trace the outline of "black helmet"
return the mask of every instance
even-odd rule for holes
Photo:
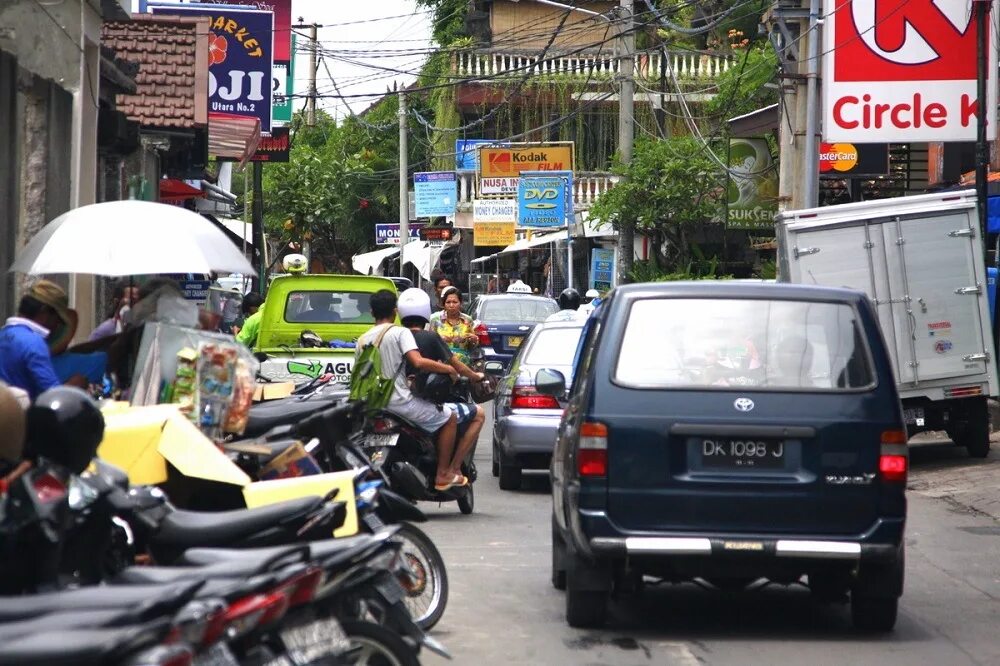
[[[558,298],[558,303],[561,310],[577,310],[581,303],[581,298],[579,292],[573,288],[567,288],[561,292]]]
[[[94,400],[82,390],[68,386],[58,386],[43,392],[29,409],[27,413],[27,434],[26,457],[33,458],[40,456],[66,467],[75,474],[80,474],[86,469],[95,455],[104,434],[104,419]]]
[[[451,395],[452,387],[452,382],[449,375],[437,373],[418,373],[413,383],[413,390],[416,395],[430,402],[438,404],[448,402]]]

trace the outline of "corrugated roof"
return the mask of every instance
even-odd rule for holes
[[[118,58],[138,65],[135,94],[119,94],[116,98],[117,109],[130,119],[147,128],[203,128],[208,124],[208,56],[207,39],[210,23],[209,17],[195,17],[141,14],[134,14],[132,21],[109,21],[102,25],[102,43],[115,51]]]

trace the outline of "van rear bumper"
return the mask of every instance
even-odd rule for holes
[[[896,559],[903,534],[905,519],[879,518],[864,534],[835,536],[810,534],[787,535],[735,533],[731,534],[638,534],[595,536],[589,538],[586,547],[595,558],[644,557],[748,557],[803,560],[886,562]],[[584,533],[599,534],[612,526],[603,512],[581,512],[581,523],[590,527],[603,526],[604,530],[584,529]]]

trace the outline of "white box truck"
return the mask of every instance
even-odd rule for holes
[[[987,398],[998,394],[996,363],[985,266],[974,191],[959,191],[887,199],[784,212],[776,218],[779,280],[787,282],[849,287],[866,292],[874,303],[892,361],[910,436],[924,430],[943,430],[974,457],[986,456],[990,446]]]

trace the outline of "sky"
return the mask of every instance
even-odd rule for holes
[[[431,45],[431,12],[416,6],[415,0],[293,0],[293,22],[303,19],[305,23],[317,23],[321,25],[318,31],[320,48],[329,53],[318,67],[317,88],[320,94],[337,94],[329,75],[335,78],[340,95],[381,94],[397,80],[402,86],[411,83],[414,77],[373,69],[373,66],[399,70],[416,71],[426,56],[422,53],[415,54],[411,51],[426,51]],[[317,105],[340,118],[349,113],[363,111],[376,97],[349,99],[345,102],[334,98],[321,98]],[[299,57],[295,74],[295,93],[304,94],[308,87],[308,56],[302,53]],[[405,49],[412,53],[389,53]],[[304,102],[300,99],[297,104],[301,106]]]

